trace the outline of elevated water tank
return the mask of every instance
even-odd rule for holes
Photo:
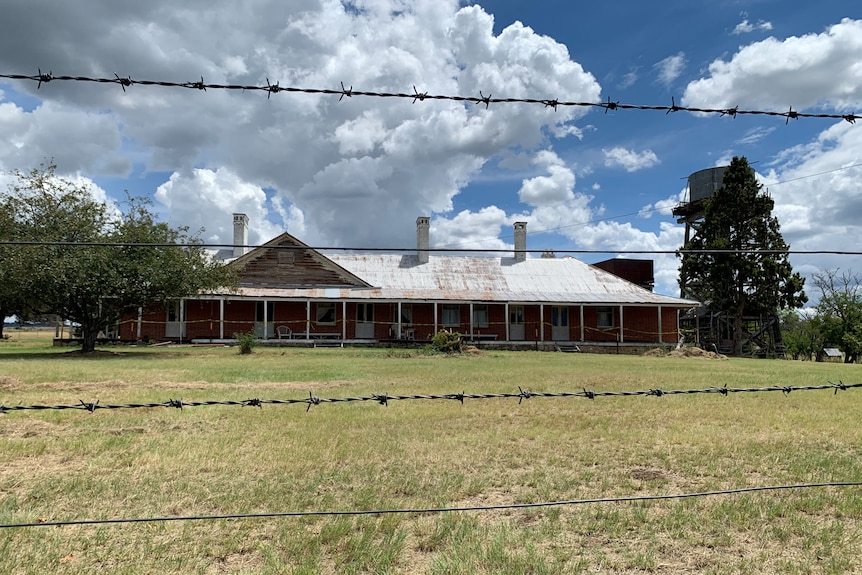
[[[724,173],[727,166],[722,166],[702,170],[692,173],[688,178],[690,202],[695,202],[703,200],[713,195],[718,189],[722,187]]]

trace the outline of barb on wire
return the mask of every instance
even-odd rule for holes
[[[594,504],[637,502],[671,500],[733,495],[756,492],[795,490],[834,487],[855,487],[862,486],[862,481],[836,481],[832,482],[779,485],[753,486],[711,491],[649,495],[634,495],[585,499],[473,506],[421,508],[403,508],[327,511],[321,510],[199,515],[132,518],[90,519],[25,522],[0,524],[0,529],[43,527],[54,527],[92,525],[189,521],[253,519],[319,516],[349,516],[372,515],[413,514],[435,514],[457,512],[480,512],[502,510],[513,510]]]
[[[342,83],[341,81],[341,89],[342,87],[341,94],[339,101],[341,101],[346,95],[346,97],[351,98],[353,94],[352,93],[352,84],[350,88],[345,90],[343,81]]]
[[[312,396],[311,392],[309,392],[309,398],[306,400],[308,404],[306,411],[307,412],[309,411],[311,406],[314,405],[320,405],[321,401],[321,398]]]
[[[130,87],[133,83],[130,76],[126,78],[120,78],[115,72],[115,82],[121,85],[124,93],[126,92],[126,86]]]
[[[682,389],[664,390],[659,388],[644,390],[618,391],[592,391],[588,390],[569,392],[535,392],[518,388],[518,392],[486,393],[469,394],[464,392],[438,395],[426,394],[393,395],[385,394],[376,394],[365,396],[327,398],[315,397],[310,391],[307,398],[291,399],[264,399],[185,401],[181,399],[172,399],[159,403],[102,404],[98,401],[66,405],[16,405],[0,404],[0,415],[13,411],[66,410],[85,410],[92,413],[100,409],[126,409],[167,407],[181,409],[199,406],[250,406],[262,408],[263,404],[285,405],[302,403],[307,405],[306,412],[313,406],[318,406],[325,403],[373,402],[387,407],[391,401],[406,400],[456,400],[463,404],[466,399],[488,399],[517,398],[520,405],[524,399],[541,398],[583,398],[594,400],[598,397],[662,397],[674,395],[717,394],[724,396],[735,393],[782,392],[786,397],[793,391],[834,390],[834,396],[840,390],[862,387],[862,383],[850,384],[830,382],[822,385],[794,386],[776,386],[743,388],[713,387],[698,389]]]
[[[462,393],[448,395],[447,398],[459,401],[462,405],[464,404],[465,394],[464,392],[460,392]],[[0,405],[0,413],[2,413],[2,405]]]
[[[41,88],[42,83],[49,83],[52,79],[52,72],[49,71],[47,74],[43,74],[40,67],[38,70],[37,83],[37,90]]]
[[[478,97],[471,97],[447,95],[434,95],[420,91],[413,85],[413,92],[397,93],[353,90],[352,85],[347,89],[341,81],[341,89],[333,89],[294,87],[281,87],[278,82],[272,84],[267,77],[265,85],[245,85],[206,83],[201,75],[200,81],[179,82],[148,80],[133,80],[131,76],[121,77],[115,73],[113,78],[105,78],[81,76],[55,75],[50,71],[46,74],[39,69],[36,75],[18,74],[0,74],[0,78],[37,82],[37,90],[44,84],[54,81],[71,81],[104,84],[119,84],[123,90],[134,85],[192,89],[203,91],[213,89],[267,92],[267,100],[273,94],[285,92],[339,96],[339,101],[356,96],[409,99],[413,102],[431,100],[445,100],[483,105],[487,111],[491,103],[514,103],[535,104],[553,108],[556,112],[558,107],[587,107],[602,108],[604,112],[622,110],[653,111],[664,111],[666,115],[680,111],[736,117],[740,115],[760,115],[784,117],[787,125],[790,119],[810,118],[842,119],[854,125],[862,116],[855,114],[823,113],[806,113],[795,111],[791,106],[787,112],[763,110],[742,110],[737,106],[730,108],[700,108],[677,105],[674,97],[670,106],[664,105],[623,104],[608,97],[607,101],[591,102],[566,101],[558,98],[493,98],[490,92],[486,97],[481,90]]]
[[[415,85],[413,86],[414,94],[413,103],[415,104],[416,101],[424,101],[427,96],[428,98],[428,92],[419,93]]]
[[[79,400],[82,407],[91,413],[94,413],[98,406],[98,399],[94,402],[90,403],[84,402],[83,400]]]
[[[374,396],[374,398],[379,404],[384,406],[388,406],[388,397],[385,393],[380,395]]]

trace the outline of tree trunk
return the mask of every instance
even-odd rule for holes
[[[81,350],[82,353],[86,353],[95,351],[96,340],[98,336],[99,330],[95,323],[86,322],[81,324],[82,345]]]

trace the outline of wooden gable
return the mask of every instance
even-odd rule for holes
[[[343,286],[373,287],[368,283],[335,263],[324,255],[303,243],[289,234],[284,233],[269,242],[234,260],[229,264],[239,270],[240,287],[270,287],[274,288]]]

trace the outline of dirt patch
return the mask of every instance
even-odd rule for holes
[[[656,357],[669,357],[689,359],[699,359],[728,360],[727,356],[711,351],[707,351],[695,345],[690,347],[684,347],[667,352],[657,348],[645,352],[643,356]]]
[[[486,352],[473,345],[466,345],[462,347],[462,352],[466,354],[477,355],[484,355]]]
[[[630,475],[634,479],[644,481],[649,481],[666,480],[667,476],[660,470],[640,468],[632,471]]]

